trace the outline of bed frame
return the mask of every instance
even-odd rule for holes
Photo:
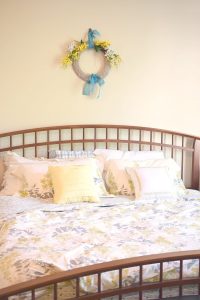
[[[62,282],[74,279],[76,283],[76,297],[71,299],[102,299],[117,295],[118,299],[123,299],[123,295],[131,293],[137,293],[138,299],[142,300],[145,292],[148,290],[158,290],[158,294],[157,299],[163,299],[163,292],[166,287],[178,287],[178,296],[181,297],[184,293],[184,286],[192,284],[197,285],[196,294],[200,296],[200,250],[195,251],[191,251],[159,254],[113,261],[75,269],[39,278],[26,282],[5,288],[0,290],[0,300],[6,300],[13,295],[18,295],[27,291],[31,292],[28,299],[36,300],[36,289],[51,285],[53,286],[53,299],[58,299],[57,293],[58,285]],[[52,149],[83,150],[92,150],[96,148],[106,148],[126,150],[161,150],[165,152],[166,157],[172,157],[177,161],[181,168],[181,175],[186,186],[195,189],[199,189],[199,184],[200,174],[199,170],[200,158],[200,137],[159,129],[143,127],[122,125],[69,125],[65,126],[55,126],[23,130],[5,133],[0,133],[0,155],[7,151],[14,151],[26,157],[38,157],[42,156],[49,157]],[[117,288],[106,290],[101,289],[101,274],[113,270],[119,271],[119,283]],[[80,277],[92,275],[97,276],[97,291],[94,293],[82,295],[80,287]],[[165,262],[179,261],[179,274],[178,278],[171,280],[163,280],[163,267]],[[144,266],[158,262],[160,269],[158,281],[154,282],[146,282],[143,279],[143,270]],[[124,286],[122,278],[123,269],[134,267],[139,267],[139,279],[138,283],[128,286]],[[190,259],[198,259],[199,271],[196,277],[188,278],[184,277],[184,261]]]

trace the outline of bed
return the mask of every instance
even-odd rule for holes
[[[120,125],[66,125],[24,130],[0,134],[0,153],[3,158],[8,151],[16,152],[21,157],[31,158],[44,157],[48,159],[53,152],[65,151],[69,154],[76,153],[90,153],[97,149],[112,149],[116,155],[123,152],[129,157],[131,153],[144,153],[151,156],[160,152],[164,153],[166,159],[173,159],[180,166],[180,175],[187,189],[183,195],[171,198],[171,194],[143,197],[139,200],[133,201],[133,197],[127,192],[127,187],[119,190],[117,198],[110,195],[100,197],[100,202],[88,203],[53,204],[40,197],[27,197],[25,202],[18,196],[0,196],[0,223],[1,227],[0,262],[0,299],[134,299],[158,299],[176,296],[193,295],[200,295],[200,230],[199,221],[200,213],[199,172],[200,150],[200,137],[164,130],[143,127]],[[115,193],[113,179],[108,172],[107,179],[110,184],[110,191]],[[160,166],[158,176],[163,177],[163,170]],[[128,164],[127,171],[133,167]],[[21,196],[28,191],[23,190]],[[149,165],[145,166],[149,170]]]

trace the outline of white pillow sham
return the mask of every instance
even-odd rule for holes
[[[130,160],[128,159],[137,160],[156,159],[164,159],[164,153],[161,151],[138,151],[127,151],[108,149],[97,149],[99,148],[95,149],[93,153],[97,156],[101,156],[105,159],[104,160],[117,159],[121,159]]]
[[[98,149],[98,148],[94,150],[94,155],[99,157],[100,156],[102,157],[104,161],[106,161],[112,159],[118,159],[122,158],[124,152],[121,150],[105,149]]]
[[[122,157],[123,159],[128,160],[133,160],[135,161],[144,160],[163,159],[165,158],[164,155],[165,154],[161,151],[149,151],[145,150],[147,151],[125,151]]]
[[[164,159],[164,153],[161,151],[127,151],[108,149],[95,149],[94,152],[95,157],[98,159],[102,166],[102,170],[106,170],[108,161],[110,160],[117,159],[130,160],[139,161],[137,160],[157,159]]]

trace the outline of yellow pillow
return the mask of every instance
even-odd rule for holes
[[[54,202],[60,204],[64,203],[85,202],[99,202],[99,198],[96,189],[93,178],[93,173],[94,173],[93,169],[91,165],[74,165],[70,166],[50,166],[49,171],[52,178],[53,185],[54,191]]]

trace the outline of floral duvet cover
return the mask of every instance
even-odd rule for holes
[[[35,199],[22,199],[14,197],[0,197],[0,288],[57,272],[74,268],[117,259],[165,252],[200,249],[200,192],[188,191],[186,196],[180,199],[157,197],[136,201],[121,198],[103,199],[101,203],[88,204],[84,203],[78,204],[57,205],[43,202]],[[103,274],[102,288],[106,289],[117,285],[117,276],[115,272]],[[158,275],[158,265],[152,265],[145,269],[144,275],[147,280],[154,280]],[[138,280],[138,273],[130,270],[125,270],[123,276],[124,284],[129,284]],[[94,278],[86,278],[81,281],[82,289],[88,292],[92,291],[97,287]],[[196,261],[190,261],[184,267],[184,272],[192,276],[198,272],[198,265]],[[65,299],[73,294],[73,284],[66,283],[64,287],[59,287],[62,291],[59,299]],[[178,266],[174,263],[165,266],[165,277],[176,276]],[[41,299],[50,299],[49,295],[41,293]]]

